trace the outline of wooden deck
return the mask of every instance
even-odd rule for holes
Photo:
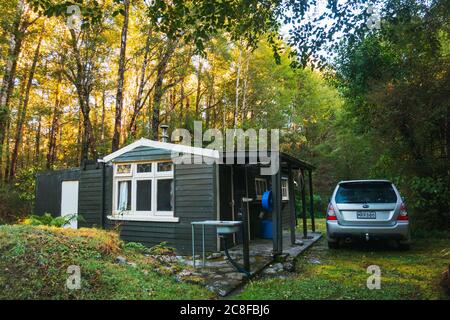
[[[270,268],[273,263],[275,258],[273,254],[273,242],[269,239],[257,239],[250,242],[250,264],[251,274],[249,278],[243,273],[238,272],[223,254],[218,257],[209,257],[206,261],[205,266],[202,266],[201,261],[197,261],[197,276],[203,277],[205,286],[220,296],[224,297],[244,285],[247,281],[263,272],[266,268]],[[287,232],[283,234],[283,253],[277,257],[277,261],[290,261],[294,262],[295,258],[321,238],[321,233],[308,233],[308,239],[302,239],[302,234],[298,233],[295,238],[300,240],[302,244],[291,245],[290,234],[291,233]],[[229,250],[231,258],[243,266],[243,258],[242,245],[238,245]],[[185,263],[192,265],[192,259],[185,259]],[[284,270],[278,270],[282,273]]]

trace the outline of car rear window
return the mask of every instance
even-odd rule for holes
[[[395,203],[397,200],[397,196],[390,183],[386,182],[355,182],[351,183],[344,183],[340,184],[335,199],[336,203]]]

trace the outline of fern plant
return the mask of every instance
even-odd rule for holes
[[[48,226],[63,227],[70,225],[74,221],[82,221],[81,216],[75,214],[63,216],[53,217],[49,213],[45,213],[45,214],[41,216],[35,215],[30,215],[20,222],[22,223],[20,224],[37,226],[42,225]]]

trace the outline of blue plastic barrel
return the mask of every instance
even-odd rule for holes
[[[262,205],[263,209],[270,213],[273,211],[272,202],[272,191],[269,190],[269,191],[264,192],[262,196]]]
[[[273,238],[272,229],[272,224],[273,226],[272,220],[268,219],[264,219],[262,220],[261,221],[261,238],[266,239],[271,239]]]

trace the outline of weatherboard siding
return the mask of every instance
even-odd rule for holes
[[[79,222],[79,227],[95,227],[102,228],[103,224],[103,171],[103,165],[97,164],[95,165],[87,166],[86,168],[81,170],[80,174],[79,191],[79,203],[78,210],[79,214],[82,218]]]
[[[38,215],[42,215],[49,212],[52,216],[56,217],[61,215],[61,190],[63,181],[78,181],[80,176],[80,168],[57,171],[51,171],[37,174],[36,179],[35,200],[34,213]]]
[[[118,228],[122,239],[131,242],[139,242],[147,246],[153,246],[165,241],[168,246],[176,248],[178,253],[183,254],[190,254],[192,249],[191,222],[196,221],[209,220],[213,220],[217,219],[216,187],[216,165],[199,164],[197,165],[175,165],[174,177],[175,199],[174,216],[179,218],[179,222],[159,222],[137,221],[117,221],[106,219],[106,228]],[[106,203],[105,209],[106,215],[111,215],[112,209],[112,197],[113,193],[112,182],[112,173],[106,176],[105,192],[106,191],[105,203]],[[215,228],[207,227],[205,231],[205,246],[207,251],[217,251],[217,238]],[[196,227],[196,250],[201,250],[201,227]]]

